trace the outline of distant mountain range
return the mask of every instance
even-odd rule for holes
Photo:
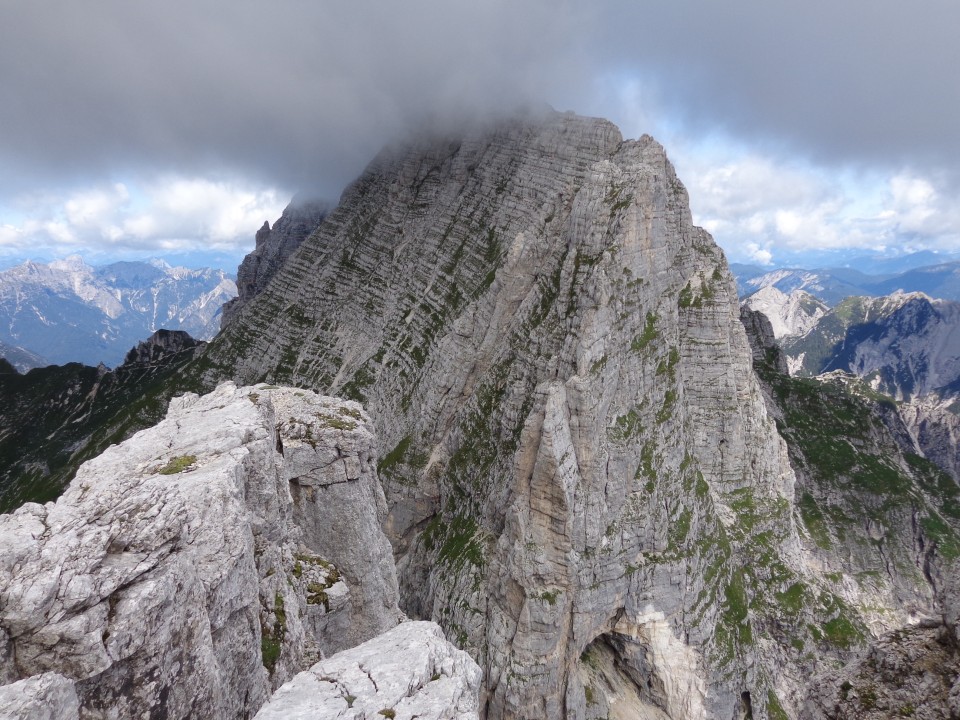
[[[960,260],[908,269],[898,272],[869,273],[849,268],[823,268],[810,270],[790,268],[770,269],[752,265],[732,263],[731,268],[737,280],[740,296],[746,297],[765,287],[772,286],[787,294],[798,289],[803,290],[832,306],[851,296],[884,296],[899,290],[906,292],[921,292],[931,297],[952,300],[960,300]],[[889,266],[867,263],[863,266],[866,271]]]
[[[29,261],[0,273],[0,342],[7,346],[0,349],[18,369],[52,363],[80,362],[90,365],[118,366],[130,348],[160,328],[184,330],[197,339],[210,339],[219,330],[221,306],[238,294],[234,277],[221,270],[174,267],[161,260],[141,262],[120,262],[98,267],[90,266],[78,255],[46,264]]]
[[[880,297],[850,296],[825,311],[805,290],[796,289],[786,295],[770,284],[747,298],[743,304],[768,316],[791,374],[850,384],[855,376],[886,411],[895,409],[908,433],[911,443],[927,458],[948,471],[960,483],[960,302],[931,298],[926,294],[896,292]]]
[[[900,400],[931,393],[953,395],[960,386],[960,303],[930,298],[920,293],[895,293],[881,298],[853,297],[847,298],[826,314],[804,336],[784,339],[783,346],[790,360],[792,372],[810,376],[839,369],[860,376],[877,390]]]

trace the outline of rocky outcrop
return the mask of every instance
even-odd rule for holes
[[[134,364],[147,365],[154,364],[170,356],[181,352],[205,346],[205,342],[194,340],[189,334],[184,331],[159,329],[146,340],[142,341],[129,351],[123,364]]]
[[[772,285],[768,285],[749,296],[742,303],[751,310],[763,313],[769,320],[775,337],[779,339],[785,337],[803,335],[811,329],[823,315],[829,311],[829,306],[812,295],[798,288],[788,294],[781,291]]]
[[[239,267],[237,275],[238,296],[224,304],[221,317],[221,327],[226,327],[243,307],[266,287],[267,283],[300,245],[317,227],[330,210],[330,205],[324,201],[294,198],[271,229],[267,221],[255,235],[255,249],[246,256]]]
[[[0,686],[0,720],[79,720],[79,702],[73,681],[56,673],[50,672],[38,675],[6,685]]]
[[[877,526],[888,488],[852,488],[844,508],[866,539],[847,568],[826,573],[817,538],[846,547],[816,525],[831,496],[816,496],[815,512],[800,512],[795,462],[777,430],[776,389],[757,382],[729,267],[708,234],[692,225],[685,191],[660,146],[648,136],[628,142],[606,121],[552,114],[461,137],[387,151],[344,193],[340,204],[208,350],[201,376],[286,382],[361,399],[372,414],[381,443],[380,471],[390,508],[386,526],[397,556],[403,607],[411,616],[435,621],[483,667],[488,718],[617,716],[621,706],[683,718],[795,716],[811,674],[850,659],[869,637],[937,612],[934,590],[915,563],[917,536],[909,529],[915,477],[900,454],[893,462],[909,491],[897,500],[896,522]],[[888,547],[875,539],[902,532],[895,554],[899,566],[872,585],[865,580],[882,571]],[[918,494],[918,516],[930,520],[927,494]],[[886,436],[869,448],[899,447]],[[955,519],[937,517],[951,534]],[[858,504],[857,492],[877,493]]]
[[[957,397],[951,393],[944,399],[935,394],[912,399],[899,405],[901,415],[922,454],[950,474],[960,484],[960,416],[956,413],[959,407]]]
[[[375,638],[320,662],[280,687],[256,716],[256,720],[306,720],[314,718],[380,720],[385,717],[403,720],[478,720],[481,670],[469,656],[446,641],[438,625],[426,622],[406,622]]]
[[[839,671],[833,671],[815,679],[800,717],[804,720],[887,720],[891,718],[915,718],[919,720],[941,720],[960,718],[960,652],[948,628],[927,626],[898,630],[873,643],[865,656]]]
[[[145,716],[230,718],[251,716],[268,698],[272,689],[320,657],[387,631],[399,621],[396,580],[389,545],[378,524],[386,509],[376,474],[374,439],[367,417],[358,405],[299,390],[224,384],[207,396],[186,395],[173,401],[166,420],[84,464],[60,501],[43,506],[29,503],[11,515],[0,516],[0,678],[14,682],[53,672],[69,678],[84,717],[116,718]]]
[[[202,386],[228,376],[244,382],[277,381],[361,399],[376,426],[388,511],[385,524],[398,564],[402,607],[412,616],[440,623],[449,639],[476,658],[484,673],[481,713],[492,719],[546,717],[795,718],[807,698],[809,678],[855,660],[873,638],[947,613],[946,588],[960,550],[958,488],[923,458],[912,455],[873,409],[885,400],[863,385],[785,377],[749,349],[729,268],[708,234],[692,225],[685,192],[663,150],[651,137],[626,142],[607,121],[550,114],[382,153],[259,293],[177,380]],[[312,411],[318,422],[303,420],[295,390],[269,402],[280,431],[290,508],[285,516],[301,537],[326,541],[325,528],[296,507],[313,501],[338,513],[329,494],[349,490],[357,465],[339,454],[309,455],[320,431],[361,422],[332,409]],[[330,626],[360,602],[351,586],[348,604],[333,578],[347,575],[350,563],[319,554],[267,566],[253,553],[258,576],[260,639],[277,676],[293,671],[301,636],[292,619],[299,572]],[[261,515],[286,506],[280,490],[251,502]],[[264,520],[263,537],[285,537]],[[759,322],[753,335],[762,339],[770,330]],[[304,461],[287,454],[296,441]]]
[[[157,423],[164,417],[170,397],[176,392],[200,388],[182,384],[184,368],[200,355],[205,343],[169,343],[165,352],[162,339],[159,346],[147,343],[127,354],[133,359],[142,357],[143,362],[125,363],[112,370],[73,363],[34,369],[24,374],[0,372],[0,512],[10,512],[26,502],[46,502],[58,498],[82,462],[96,456],[110,445],[123,441],[138,430]]]
[[[740,311],[740,320],[744,327],[751,350],[754,362],[768,365],[777,372],[785,374],[789,371],[786,359],[776,340],[776,336],[769,319],[764,313],[758,310],[753,310],[746,304],[742,304]]]

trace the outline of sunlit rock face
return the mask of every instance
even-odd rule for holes
[[[803,290],[797,289],[789,293],[782,292],[773,285],[769,285],[762,288],[745,299],[743,304],[751,310],[762,312],[768,319],[771,324],[774,335],[778,338],[801,336],[811,329],[830,309],[826,304]]]
[[[272,413],[251,441],[284,464],[266,485],[242,492],[254,539],[236,561],[256,584],[226,617],[252,630],[211,635],[209,655],[219,659],[215,637],[258,639],[259,654],[229,653],[229,661],[252,669],[234,673],[262,702],[273,685],[316,659],[367,639],[361,631],[396,622],[389,547],[378,533],[381,520],[395,560],[401,606],[412,618],[433,621],[482,668],[480,713],[487,718],[794,718],[824,686],[810,681],[855,659],[876,637],[918,622],[951,624],[959,507],[935,467],[904,449],[905,429],[878,416],[878,400],[848,383],[790,379],[763,345],[771,326],[749,317],[751,350],[726,261],[707,233],[692,224],[685,191],[661,147],[647,136],[629,142],[607,121],[551,113],[383,152],[263,288],[183,373],[185,383],[277,382],[361,401],[364,408],[302,390],[220,389],[243,397],[245,413]],[[87,607],[74,642],[107,648],[122,628],[102,637],[102,600]],[[324,685],[369,665],[315,663],[299,683]],[[415,666],[410,682],[416,696],[452,675]],[[44,535],[51,509],[28,506],[13,517]],[[144,458],[144,488],[159,482],[159,471]],[[209,583],[181,585],[203,599],[220,575]],[[227,682],[228,714],[245,703]],[[328,541],[346,537],[353,550],[344,557]],[[209,515],[217,504],[204,495],[191,502]],[[153,464],[200,453],[173,449]],[[385,503],[370,482],[376,473],[384,485]],[[189,694],[217,685],[213,674]],[[78,594],[103,598],[95,583]],[[214,534],[243,532],[233,523]],[[127,541],[116,552],[141,552]],[[30,635],[16,627],[10,642]],[[76,682],[81,704],[89,690]]]
[[[352,646],[393,627],[398,622],[397,587],[389,543],[379,527],[386,508],[376,475],[374,440],[368,418],[359,405],[296,389],[239,388],[227,382],[207,396],[186,395],[173,401],[166,420],[83,465],[67,491],[55,504],[27,504],[13,514],[0,516],[0,676],[8,683],[31,677],[32,686],[10,685],[4,690],[24,699],[42,691],[78,705],[81,717],[249,718],[267,699],[272,689],[324,655]]]
[[[346,650],[318,663],[279,688],[256,716],[256,720],[287,720],[342,719],[391,717],[401,720],[478,720],[481,671],[468,654],[458,649],[445,639],[438,625],[427,622],[407,622],[354,648]]]

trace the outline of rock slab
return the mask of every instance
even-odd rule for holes
[[[58,503],[28,505],[0,518],[0,674],[10,693],[18,681],[53,672],[65,677],[79,701],[81,717],[123,718],[144,716],[225,718],[250,717],[285,679],[347,643],[363,641],[394,626],[399,620],[397,587],[389,544],[378,525],[385,508],[375,469],[374,439],[360,405],[289,388],[239,388],[227,382],[205,397],[189,394],[172,401],[167,419],[85,464]],[[343,537],[330,545],[317,529],[333,514]],[[41,680],[33,679],[24,687],[32,693]],[[311,517],[307,528],[297,523]]]
[[[479,716],[480,669],[467,654],[446,641],[439,626],[431,622],[406,622],[376,638],[318,663],[282,686],[256,716],[256,720],[304,720],[315,718],[344,718],[374,720],[389,717],[399,720],[476,720]]]

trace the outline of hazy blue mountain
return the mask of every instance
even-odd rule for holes
[[[810,270],[793,268],[777,269],[756,273],[751,266],[732,266],[737,281],[740,297],[747,297],[763,288],[771,286],[788,295],[797,290],[805,291],[831,306],[852,295],[870,295],[870,291],[865,291],[863,284],[878,280],[875,276],[870,276],[847,268]]]
[[[52,363],[80,362],[94,366],[101,362],[111,367],[119,364],[130,347],[160,328],[184,330],[199,339],[210,339],[218,331],[222,304],[237,295],[234,279],[222,270],[173,267],[161,260],[145,262],[121,262],[99,267],[90,266],[77,255],[46,264],[29,261],[0,273],[0,342],[26,348]]]
[[[765,287],[772,286],[784,293],[788,294],[796,290],[804,290],[832,306],[851,296],[865,296],[878,297],[887,295],[899,290],[905,292],[921,292],[932,297],[960,301],[960,261],[903,269],[898,272],[875,273],[865,272],[865,268],[876,269],[895,266],[893,260],[870,263],[865,261],[863,267],[856,269],[849,267],[818,268],[814,269],[784,268],[770,269],[752,265],[735,264],[731,265],[737,281],[740,297],[746,297]]]
[[[0,357],[5,358],[18,372],[25,372],[30,369],[38,367],[42,367],[49,364],[46,359],[24,348],[0,342]]]
[[[932,297],[956,300],[960,300],[960,262],[951,262],[936,265],[911,269],[894,276],[876,280],[865,287],[870,290],[872,295],[885,295],[901,289],[905,292],[922,292]]]

